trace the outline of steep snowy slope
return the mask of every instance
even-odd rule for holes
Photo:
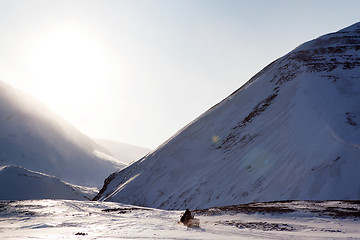
[[[12,165],[21,166],[31,170],[55,176],[60,179],[73,184],[94,187],[101,187],[104,178],[111,173],[120,169],[126,165],[120,163],[115,159],[108,156],[106,150],[81,133],[69,124],[53,113],[42,104],[36,100],[4,83],[0,81],[0,166],[5,165]]]
[[[100,193],[95,199],[106,200],[167,209],[202,208],[260,201],[295,199],[302,200],[360,199],[360,27],[360,22],[347,28],[305,43],[266,67],[230,96],[206,112],[180,131],[151,154],[119,172],[109,177]]]
[[[4,166],[0,168],[0,200],[17,200],[40,199],[60,199],[83,200],[87,200],[95,193],[89,189],[88,189],[70,185],[54,177],[37,172],[31,171],[21,167],[13,166]]]
[[[145,148],[115,141],[102,139],[95,139],[96,142],[110,151],[111,154],[120,161],[127,164],[131,164],[130,163],[138,160],[150,152],[152,150]]]

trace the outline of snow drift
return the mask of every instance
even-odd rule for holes
[[[325,35],[301,45],[286,55],[271,63],[235,92],[185,127],[155,151],[121,171],[110,176],[96,199],[167,209],[203,208],[253,202],[280,200],[319,200],[360,199],[360,22],[340,31]]]
[[[33,98],[24,93],[19,91],[0,81],[0,166],[11,165],[21,166],[30,170],[48,174],[56,177],[69,183],[79,185],[91,187],[101,187],[104,178],[111,173],[124,167],[125,165],[109,155],[107,150],[94,142],[88,137],[84,135],[68,123],[53,113],[42,104]],[[7,185],[12,186],[10,181]]]
[[[60,199],[83,200],[88,200],[90,197],[95,195],[94,190],[68,184],[52,176],[37,172],[28,170],[24,168],[16,166],[4,166],[0,168],[0,200],[11,200],[48,199]]]

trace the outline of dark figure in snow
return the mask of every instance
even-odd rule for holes
[[[195,218],[191,215],[191,211],[190,213],[189,209],[186,209],[185,213],[181,216],[180,221],[182,223],[185,225],[188,225],[189,221],[189,220]]]

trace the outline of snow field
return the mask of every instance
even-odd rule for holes
[[[360,239],[359,218],[354,217],[340,218],[323,215],[308,210],[307,202],[298,202],[288,203],[286,207],[295,211],[287,213],[268,213],[260,212],[251,214],[227,211],[223,210],[214,214],[205,211],[196,213],[196,217],[200,219],[200,228],[190,228],[178,223],[182,211],[172,211],[138,207],[110,202],[99,202],[64,200],[26,200],[28,201],[0,202],[0,239],[7,239],[292,239]],[[319,202],[316,207],[310,202],[310,210],[317,209],[323,213],[325,209],[334,208],[340,205],[336,202]],[[359,209],[359,204],[346,204],[340,203],[344,210],[349,209]]]

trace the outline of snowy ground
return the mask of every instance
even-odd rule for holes
[[[303,201],[253,204],[230,207],[196,211],[196,217],[200,219],[200,228],[189,228],[177,223],[182,211],[172,211],[144,208],[109,202],[99,202],[64,200],[29,200],[25,201],[0,202],[0,239],[292,239],[360,239],[360,202],[307,202]]]

